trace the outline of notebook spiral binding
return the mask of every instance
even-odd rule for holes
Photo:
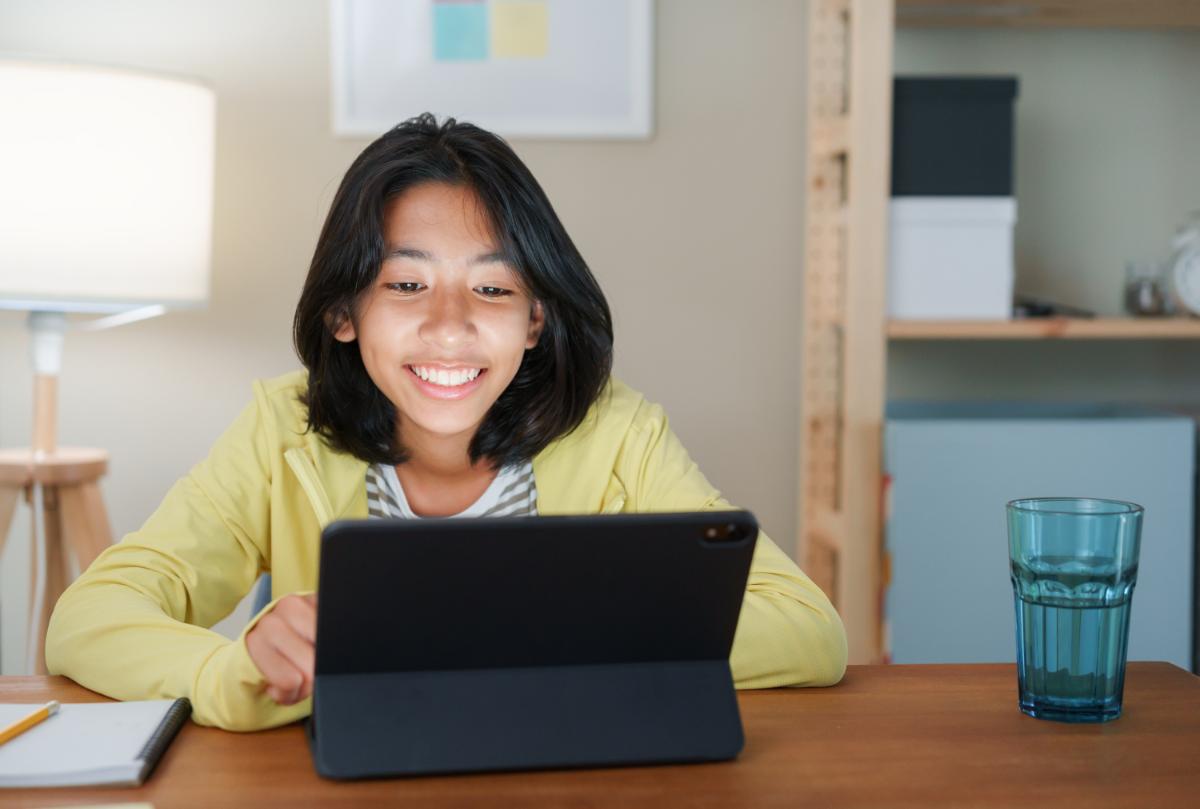
[[[191,702],[186,698],[178,698],[168,710],[162,721],[148,740],[138,755],[138,759],[143,762],[138,781],[143,783],[150,774],[175,736],[190,716],[192,711]]]

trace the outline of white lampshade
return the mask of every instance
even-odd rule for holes
[[[212,90],[196,83],[123,70],[0,59],[0,309],[115,312],[156,304],[177,307],[200,305],[208,298],[213,192],[215,102]]]

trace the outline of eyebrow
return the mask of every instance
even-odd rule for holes
[[[392,258],[405,258],[427,262],[436,260],[431,252],[409,247],[401,246],[389,249],[385,256],[385,260]],[[479,264],[503,262],[509,261],[507,255],[502,251],[496,251],[478,255],[469,262],[473,264]]]

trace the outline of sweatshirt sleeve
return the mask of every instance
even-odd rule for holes
[[[738,688],[760,688],[782,686],[820,686],[836,684],[844,674],[847,656],[847,643],[842,621],[828,598],[762,530],[758,536],[730,659],[735,683]],[[717,510],[733,508],[707,480],[671,430],[660,406],[643,402],[619,456],[616,468],[627,493],[626,511],[678,511]]]
[[[229,614],[253,586],[269,553],[269,501],[271,466],[267,451],[266,424],[257,395],[199,465],[173,487],[143,527],[104,551],[64,593],[54,609],[48,629],[45,653],[49,673],[65,675],[86,687],[121,700],[189,697],[195,722],[235,730],[251,730],[283,724],[308,714],[310,701],[281,707],[263,693],[264,679],[248,655],[244,640],[253,623],[234,642],[208,628]]]

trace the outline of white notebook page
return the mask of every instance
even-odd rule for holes
[[[127,702],[62,704],[58,712],[0,747],[0,786],[65,785],[75,784],[118,783],[134,780],[142,767],[137,758],[175,700],[152,700]],[[28,715],[39,704],[0,704],[0,728]]]

